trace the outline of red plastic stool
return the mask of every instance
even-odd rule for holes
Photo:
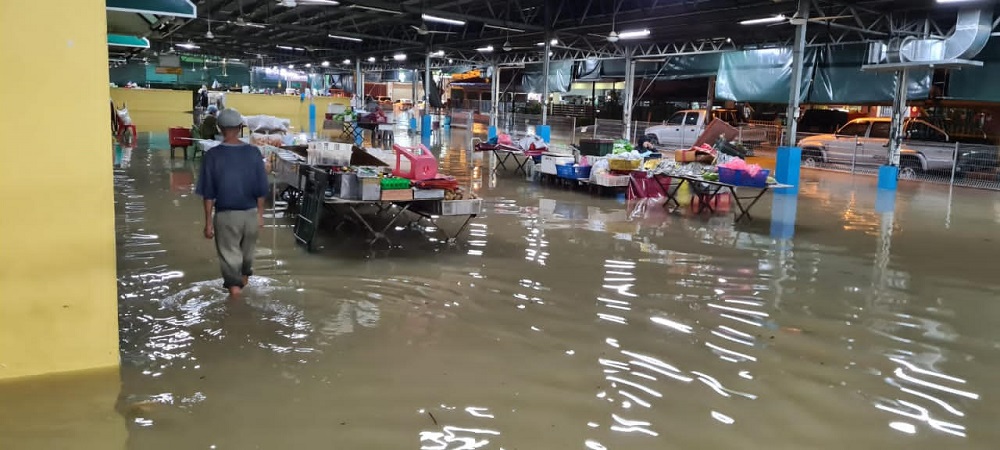
[[[168,137],[170,148],[170,156],[172,160],[174,157],[174,151],[177,147],[184,149],[184,159],[187,159],[187,149],[193,142],[191,129],[182,127],[173,127],[168,130]]]
[[[408,148],[395,144],[392,146],[396,153],[396,167],[393,171],[393,175],[399,177],[417,181],[432,179],[437,178],[437,169],[438,165],[437,161],[428,149],[422,144],[417,147]],[[401,167],[402,159],[405,157],[409,162],[409,171],[404,172]]]
[[[137,131],[135,125],[132,124],[126,125],[123,124],[119,126],[117,139],[122,145],[126,145],[130,144],[134,146],[137,141]],[[127,143],[124,140],[124,138],[129,130],[131,134],[131,141]]]

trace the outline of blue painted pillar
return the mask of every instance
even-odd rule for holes
[[[897,166],[885,165],[879,167],[878,184],[879,191],[884,190],[893,191],[897,190],[899,169]]]
[[[309,108],[309,132],[312,139],[316,139],[316,106],[314,103],[310,103]]]
[[[772,208],[771,229],[770,228],[771,237],[778,240],[787,240],[793,238],[796,224],[798,195],[775,195],[773,198]],[[786,190],[795,192],[790,189]]]
[[[786,147],[782,146],[777,149],[776,168],[774,177],[777,182],[790,185],[795,187],[795,189],[784,189],[782,193],[797,193],[800,182],[801,148],[797,147]]]
[[[551,127],[548,125],[540,125],[535,129],[538,135],[544,142],[549,143],[551,142]]]
[[[494,139],[498,137],[498,130],[496,126],[490,126],[488,129],[488,140],[492,141]]]
[[[421,118],[421,134],[422,138],[428,138],[431,136],[432,128],[432,118],[430,114],[424,114]]]

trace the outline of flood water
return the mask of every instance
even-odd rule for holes
[[[201,236],[201,203],[191,191],[197,164],[169,159],[167,150],[136,148],[115,175],[122,362],[120,395],[108,401],[124,419],[128,449],[629,449],[996,448],[999,440],[1000,291],[995,262],[999,253],[1000,194],[904,182],[894,205],[878,204],[874,178],[805,171],[802,193],[791,205],[799,216],[792,237],[772,220],[770,197],[758,204],[752,224],[734,226],[732,216],[669,215],[656,205],[637,208],[621,200],[533,184],[512,175],[489,176],[490,158],[466,152],[465,137],[457,133],[444,145],[442,166],[484,197],[484,210],[458,245],[442,244],[412,229],[393,233],[395,248],[369,250],[358,231],[324,232],[319,252],[307,253],[295,244],[288,215],[272,210],[258,247],[257,273],[241,301],[228,301],[221,285],[213,244]]]

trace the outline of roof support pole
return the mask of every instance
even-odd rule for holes
[[[364,99],[364,74],[361,68],[361,61],[359,57],[355,61],[355,79],[356,83],[355,90],[355,94],[362,103]]]
[[[546,32],[544,44],[543,67],[543,83],[541,101],[542,99],[542,125],[547,125],[549,102],[549,89],[550,63],[551,43],[549,35]]]
[[[431,53],[429,47],[426,52],[425,61],[425,77],[424,81],[425,85],[425,91],[424,95],[425,103],[425,114],[428,114],[430,110],[430,95],[432,87],[431,68]]]
[[[496,128],[498,125],[498,121],[500,98],[499,66],[494,62],[492,65],[491,90],[491,109],[490,126]]]
[[[797,121],[799,117],[800,97],[801,90],[807,27],[810,10],[809,6],[810,0],[800,0],[797,15],[803,22],[796,26],[793,53],[792,79],[790,85],[790,94],[788,108],[786,116],[785,145],[791,147],[795,146],[797,142]]]
[[[902,144],[904,132],[904,124],[907,113],[908,89],[908,69],[904,68],[897,71],[895,75],[896,90],[894,100],[891,119],[890,139],[888,145],[888,153],[887,157],[888,165],[898,167],[900,163],[900,152]]]
[[[625,75],[623,105],[623,132],[622,139],[630,141],[632,122],[632,114],[634,106],[635,78],[635,61],[633,58],[633,49],[630,48],[625,50]]]

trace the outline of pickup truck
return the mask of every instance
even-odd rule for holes
[[[803,166],[813,167],[821,163],[853,164],[866,166],[887,164],[888,158],[888,146],[891,124],[891,118],[859,118],[849,122],[833,134],[825,134],[803,138],[798,144],[802,149]],[[900,156],[900,178],[911,178],[921,172],[952,170],[955,146],[949,135],[943,130],[921,119],[907,119],[904,125],[904,139]]]
[[[679,148],[691,147],[706,129],[707,110],[684,110],[676,113],[662,124],[647,128],[644,132],[650,142],[657,146],[663,146]],[[741,134],[742,143],[752,146],[759,144],[767,140],[767,131],[763,128],[744,128]],[[735,110],[713,110],[713,116],[735,126],[739,124],[738,115]]]

